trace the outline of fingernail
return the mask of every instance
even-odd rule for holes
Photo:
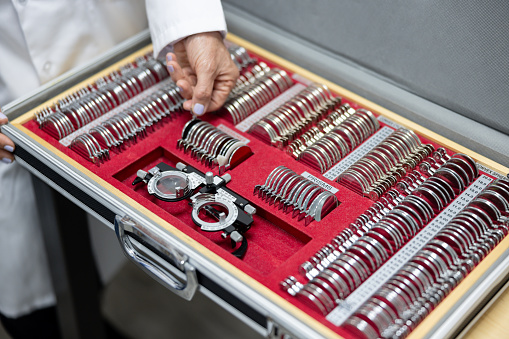
[[[13,147],[9,145],[5,145],[4,147],[4,151],[5,150],[12,153],[14,149]]]
[[[169,72],[172,73],[174,72],[174,67],[172,65],[168,65],[167,67]]]
[[[177,87],[179,92],[182,93],[183,92],[183,88],[179,86]]]
[[[2,158],[2,162],[6,163],[7,164],[13,163],[11,162],[13,161],[9,158]]]
[[[1,112],[0,113],[0,119],[7,119],[7,116]]]
[[[169,54],[166,55],[166,60],[167,62],[172,61],[172,56]]]
[[[197,115],[202,115],[204,112],[204,105],[197,103],[194,105],[193,112]]]

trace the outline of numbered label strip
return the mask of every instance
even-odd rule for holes
[[[380,122],[392,127],[396,129],[403,128],[403,126],[383,116],[379,116],[378,119]]]
[[[482,171],[495,177],[495,178],[502,179],[507,179],[509,176],[507,177],[502,174],[492,170],[478,163],[477,164],[477,165],[480,171]]]
[[[394,275],[404,266],[406,262],[416,254],[421,249],[448,223],[469,203],[494,180],[483,174],[459,196],[443,211],[436,217],[411,240],[391,258],[367,280],[332,311],[327,315],[326,319],[338,327],[345,321],[377,291]]]
[[[245,138],[245,137],[238,133],[234,131],[228,127],[222,124],[217,125],[217,129],[229,135],[246,144],[250,143],[250,139]]]
[[[299,74],[295,73],[292,75],[292,79],[303,84],[307,86],[311,85],[313,82],[313,81]]]
[[[300,175],[303,177],[309,180],[323,188],[335,194],[338,192],[338,189],[337,189],[331,185],[321,180],[307,172],[304,172]]]
[[[351,153],[339,162],[328,171],[324,173],[324,177],[330,180],[335,180],[342,173],[346,170],[352,165],[363,157],[369,152],[383,141],[387,137],[395,131],[389,127],[385,126],[380,129],[379,131],[369,138],[361,145]]]

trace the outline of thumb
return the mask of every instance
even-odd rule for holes
[[[214,85],[215,77],[213,72],[207,71],[197,72],[197,82],[193,92],[192,103],[192,112],[197,115],[202,115],[206,112],[208,108],[210,103]]]

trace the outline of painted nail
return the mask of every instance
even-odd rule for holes
[[[2,158],[2,162],[6,163],[7,164],[13,163],[11,162],[13,161],[9,158]]]
[[[7,119],[7,116],[0,111],[0,119]]]
[[[167,62],[172,61],[172,56],[169,54],[166,55],[166,60]]]
[[[12,153],[14,149],[13,147],[9,145],[5,145],[4,147],[4,151],[5,150]]]
[[[199,115],[203,115],[204,111],[204,105],[198,103],[197,102],[194,106],[193,110],[194,114]]]
[[[167,67],[169,72],[172,73],[174,72],[174,67],[172,65],[168,65]]]

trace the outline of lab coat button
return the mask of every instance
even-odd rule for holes
[[[48,61],[43,65],[43,70],[45,71],[49,71],[52,65],[52,63]]]

